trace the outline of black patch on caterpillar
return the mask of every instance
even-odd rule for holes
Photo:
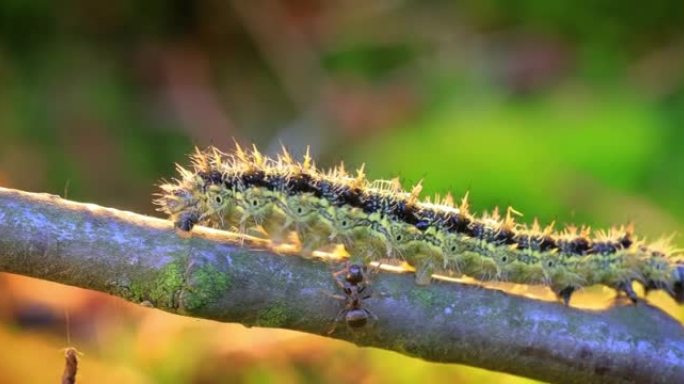
[[[633,243],[631,236],[629,233],[625,233],[622,237],[618,239],[618,242],[623,249],[626,249],[630,247]]]
[[[375,213],[386,214],[391,218],[407,224],[416,226],[419,230],[424,231],[429,227],[430,221],[419,218],[417,214],[418,210],[416,206],[403,199],[394,199],[390,197],[381,195],[366,194],[362,195],[362,208],[364,212],[370,214]]]
[[[467,234],[472,237],[482,240],[488,243],[491,243],[497,245],[501,245],[508,241],[509,235],[511,240],[513,239],[514,233],[507,230],[493,228],[481,222],[474,221],[469,224]]]
[[[263,183],[265,188],[272,191],[285,191],[289,182],[289,178],[284,175],[278,174],[274,174],[272,175],[266,175],[265,179]]]
[[[542,252],[548,251],[554,249],[558,247],[555,240],[552,237],[544,235],[518,235],[515,239],[519,249],[530,249]]]
[[[215,170],[208,171],[204,171],[198,172],[198,176],[204,181],[205,188],[208,185],[219,185],[224,182],[223,176],[219,171]]]
[[[288,177],[284,175],[276,174],[267,174],[263,171],[259,170],[252,170],[234,178],[233,183],[237,182],[246,188],[253,187],[257,187],[264,188],[271,191],[282,191],[287,189],[289,181],[293,177]],[[228,188],[228,179],[224,183]]]
[[[399,200],[392,205],[390,212],[390,216],[404,222],[408,224],[414,225],[418,230],[424,231],[429,228],[430,224],[431,224],[429,220],[418,218],[418,211],[417,207],[413,204],[408,203],[406,200]]]
[[[234,189],[236,185],[237,185],[239,181],[237,177],[235,176],[228,176],[226,175],[223,180],[223,185],[228,189]]]
[[[448,232],[452,232],[466,234],[470,234],[469,230],[471,223],[471,219],[465,215],[458,213],[447,213],[445,217],[441,217],[438,221],[442,223],[442,227],[446,229]]]
[[[582,255],[587,254],[591,247],[589,241],[583,237],[578,237],[571,240],[557,240],[557,246],[560,251],[565,254],[574,255]]]
[[[316,183],[315,187],[313,187],[314,191],[314,195],[319,198],[323,198],[327,200],[332,204],[338,206],[338,196],[339,192],[337,190],[336,186],[326,180],[321,180]]]
[[[556,240],[553,237],[545,235],[537,235],[517,234],[512,229],[506,228],[495,229],[488,226],[484,223],[477,221],[471,221],[466,227],[464,233],[472,237],[483,240],[494,245],[506,245],[517,244],[518,248],[523,249],[530,249],[542,252],[548,251],[557,248]],[[459,215],[452,215],[458,218]]]
[[[558,248],[555,239],[549,236],[543,236],[542,235],[541,240],[538,244],[539,248],[539,251],[543,252]]]
[[[333,194],[332,199],[328,199],[333,205],[339,206],[348,205],[352,207],[362,208],[362,199],[361,201],[362,191],[358,188],[352,188],[345,185],[341,186],[333,187]]]
[[[601,242],[595,242],[590,248],[588,253],[593,254],[601,254],[606,255],[615,253],[622,247],[618,244],[607,241],[603,241]]]
[[[361,207],[365,213],[372,214],[370,213],[382,212],[386,211],[389,206],[388,199],[383,196],[375,194],[369,193],[364,193],[361,198],[362,205]]]
[[[500,245],[508,245],[516,243],[515,237],[515,233],[511,229],[507,228],[502,228],[494,235],[493,243]]]
[[[243,174],[241,179],[244,186],[247,187],[263,187],[268,188],[269,184],[266,180],[266,176],[264,171],[258,170],[251,170]]]
[[[481,239],[485,237],[486,228],[484,223],[478,222],[473,222],[468,225],[466,230],[466,234],[474,238]]]
[[[284,188],[289,195],[295,195],[299,193],[312,193],[318,197],[321,197],[320,188],[316,186],[316,184],[310,174],[303,173],[299,173],[286,178],[283,176],[284,184]]]

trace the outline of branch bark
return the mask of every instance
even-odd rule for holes
[[[339,293],[330,273],[331,266],[323,261],[278,254],[268,249],[268,243],[254,239],[243,240],[234,234],[198,227],[190,235],[180,236],[168,221],[113,209],[68,201],[53,195],[30,193],[0,188],[0,271],[19,274],[109,293],[137,303],[150,303],[159,309],[188,316],[256,326],[284,328],[325,335],[342,305],[324,292]],[[466,364],[552,382],[575,383],[674,383],[684,379],[684,326],[660,310],[647,304],[616,306],[600,311],[583,310],[465,284],[439,282],[426,287],[417,287],[409,274],[382,272],[373,278],[372,289],[375,294],[363,304],[378,317],[378,321],[359,332],[351,332],[341,323],[331,337],[348,340],[360,345],[377,347],[437,362]]]

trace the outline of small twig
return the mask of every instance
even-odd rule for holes
[[[65,349],[65,366],[62,377],[61,384],[75,384],[78,367],[78,351],[74,348],[70,347]]]

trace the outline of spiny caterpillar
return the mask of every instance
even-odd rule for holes
[[[266,157],[256,150],[246,151],[237,146],[233,154],[226,154],[213,147],[203,151],[197,149],[191,157],[192,169],[177,166],[180,178],[162,184],[155,202],[180,230],[189,231],[196,224],[245,232],[260,233],[276,242],[285,241],[292,232],[296,233],[305,255],[327,246],[342,244],[350,255],[350,262],[366,265],[370,262],[391,259],[405,262],[415,268],[417,284],[428,284],[433,274],[452,276],[469,276],[481,281],[498,281],[547,286],[567,304],[573,292],[582,287],[601,284],[625,293],[633,302],[638,300],[631,283],[639,281],[647,290],[664,290],[679,303],[684,303],[684,260],[666,239],[651,243],[635,236],[630,225],[599,232],[570,226],[558,232],[549,227],[542,229],[536,222],[530,226],[516,223],[512,208],[502,217],[497,211],[479,216],[470,214],[466,197],[458,206],[454,204],[451,197],[420,200],[420,183],[408,191],[403,190],[397,180],[367,180],[362,167],[351,176],[342,165],[326,171],[316,168],[308,153],[301,162],[294,160],[286,150],[274,159]]]

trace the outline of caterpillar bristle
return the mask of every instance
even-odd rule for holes
[[[467,191],[460,202],[459,209],[463,214],[467,214],[469,211],[469,200],[468,202],[469,196],[469,191]]]
[[[189,231],[196,224],[231,230],[260,233],[276,242],[287,241],[294,232],[306,256],[321,248],[342,244],[353,263],[367,263],[388,258],[405,261],[416,270],[417,283],[424,284],[437,272],[455,276],[466,275],[483,281],[496,280],[522,284],[547,285],[566,305],[577,290],[589,285],[603,284],[625,294],[633,301],[638,300],[631,285],[636,280],[647,290],[663,290],[680,303],[684,302],[684,264],[680,251],[672,247],[672,237],[649,242],[635,235],[633,223],[593,232],[588,226],[567,225],[558,231],[553,223],[542,226],[535,217],[531,224],[517,223],[521,213],[509,206],[503,214],[499,208],[477,215],[470,213],[468,191],[456,206],[451,194],[421,198],[422,180],[406,191],[399,179],[367,180],[364,164],[352,173],[348,173],[343,162],[327,170],[317,169],[308,146],[300,162],[284,148],[274,159],[264,155],[254,146],[248,151],[235,141],[235,150],[225,154],[213,146],[203,150],[196,147],[190,155],[190,168],[176,164],[178,179],[162,180],[153,199],[158,211],[168,215],[180,231]]]
[[[455,207],[454,202],[453,196],[449,191],[445,196],[439,203],[439,204],[449,208],[451,208]]]

